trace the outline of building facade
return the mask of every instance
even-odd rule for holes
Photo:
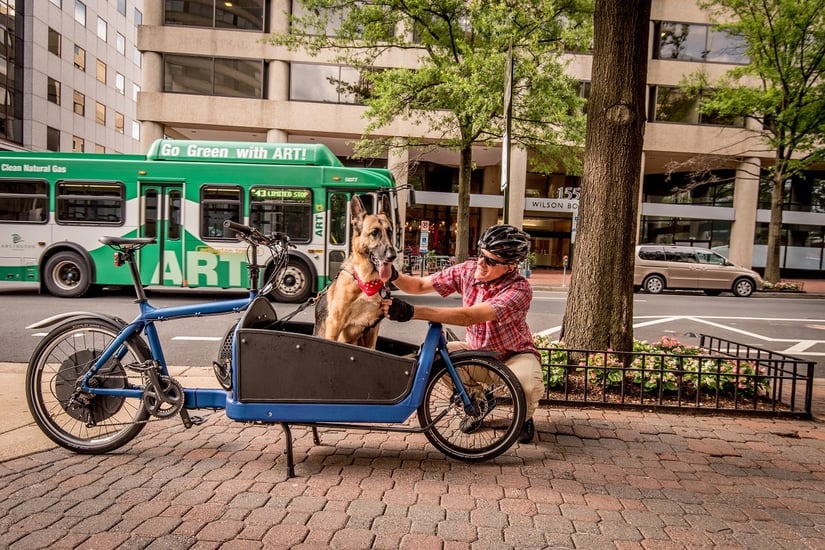
[[[211,0],[196,2],[147,2],[136,43],[143,56],[143,85],[138,96],[137,119],[141,121],[142,149],[159,137],[282,142],[322,142],[350,164],[351,142],[362,134],[366,123],[358,97],[335,86],[333,80],[356,82],[359,75],[350,67],[339,66],[323,54],[316,57],[265,43],[266,35],[289,32],[285,14],[293,9],[292,0],[246,0],[240,3]],[[693,99],[678,89],[683,76],[703,69],[713,79],[743,61],[741,44],[711,29],[707,15],[695,3],[682,0],[653,0],[648,76],[648,112],[640,203],[639,242],[687,242],[721,249],[733,262],[758,268],[764,267],[769,215],[770,186],[763,173],[773,154],[757,144],[751,120],[724,120],[700,115]],[[516,148],[510,155],[508,222],[522,226],[531,234],[538,267],[560,267],[575,245],[580,178],[563,174],[546,175],[530,172],[530,153]],[[410,183],[416,190],[416,206],[405,213],[405,240],[410,250],[416,252],[422,221],[429,227],[428,249],[448,257],[454,250],[458,154],[448,151],[423,154],[413,148],[371,161],[391,168],[400,183]],[[821,275],[825,266],[825,170],[787,181],[783,234],[783,268]],[[502,219],[505,202],[501,189],[501,148],[481,146],[474,149],[471,204],[471,254],[479,230]],[[586,55],[571,56],[568,70],[587,94],[592,59]],[[418,131],[401,120],[385,130],[388,136],[405,136]],[[414,66],[413,54],[394,51],[387,60],[397,66]]]
[[[12,150],[103,152],[135,153],[141,150],[140,125],[136,118],[137,95],[141,86],[142,56],[136,46],[137,26],[142,23],[142,0],[87,1],[75,0],[0,0],[0,20],[4,33],[3,49],[0,54],[5,70],[0,77],[4,98],[0,120],[0,148]]]

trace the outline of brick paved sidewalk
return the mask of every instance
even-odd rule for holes
[[[423,435],[321,429],[322,446],[313,446],[310,434],[300,427],[294,428],[297,477],[287,480],[281,428],[231,422],[220,412],[210,415],[205,424],[187,431],[175,420],[151,423],[133,442],[114,454],[86,457],[55,449],[0,463],[0,548],[206,548],[389,548],[393,549],[542,548],[825,548],[825,424],[819,421],[756,419],[577,409],[542,409],[536,414],[539,442],[518,446],[492,462],[469,465],[447,459],[430,446]]]

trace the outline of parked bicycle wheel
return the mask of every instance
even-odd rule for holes
[[[149,415],[141,400],[114,396],[94,395],[80,390],[80,381],[100,354],[117,336],[121,328],[113,321],[91,317],[70,320],[52,330],[38,345],[30,360],[26,375],[26,397],[29,408],[37,424],[50,439],[59,445],[76,452],[90,454],[107,452],[120,447],[131,440],[142,430]],[[139,387],[143,385],[141,373],[125,368],[124,365],[142,363],[150,358],[150,352],[144,341],[137,337],[132,337],[124,343],[118,351],[90,381],[88,385],[104,388]]]
[[[495,359],[483,356],[465,356],[452,361],[478,412],[474,415],[467,415],[449,373],[443,364],[436,366],[425,390],[423,402],[418,411],[419,422],[422,427],[433,426],[425,432],[427,438],[436,448],[447,456],[461,461],[474,462],[491,459],[503,453],[515,443],[525,420],[526,410],[525,398],[519,382],[506,365]]]

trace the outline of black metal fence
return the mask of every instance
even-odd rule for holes
[[[544,403],[566,405],[673,410],[702,413],[726,413],[812,418],[813,375],[815,363],[712,336],[701,334],[699,347],[689,351],[683,348],[676,353],[640,351],[624,352],[539,347],[545,378]]]

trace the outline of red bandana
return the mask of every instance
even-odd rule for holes
[[[366,282],[362,281],[358,276],[357,272],[353,272],[353,276],[357,282],[362,291],[368,296],[372,296],[378,293],[384,285],[383,281],[379,279],[375,280],[371,280]]]

